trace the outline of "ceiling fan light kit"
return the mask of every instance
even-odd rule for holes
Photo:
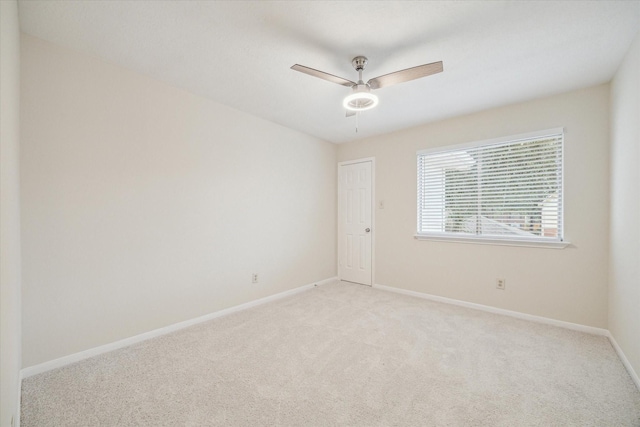
[[[375,94],[370,93],[370,88],[366,84],[358,85],[353,89],[353,93],[344,98],[343,103],[345,109],[358,112],[371,109],[378,105],[379,100]]]
[[[394,72],[371,79],[366,84],[362,79],[362,73],[369,60],[363,56],[358,56],[352,59],[352,64],[355,70],[360,74],[357,83],[331,74],[308,67],[297,64],[293,65],[291,69],[341,85],[352,88],[352,93],[343,99],[343,107],[349,111],[358,112],[371,109],[378,105],[379,101],[377,96],[371,93],[371,90],[377,89],[408,81],[438,73],[443,71],[443,65],[442,61],[431,63]],[[346,114],[349,116],[354,114]]]

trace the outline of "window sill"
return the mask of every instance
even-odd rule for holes
[[[489,245],[514,246],[521,247],[549,248],[554,249],[563,249],[570,245],[570,242],[564,241],[546,241],[523,239],[506,239],[483,237],[438,235],[432,234],[417,234],[413,236],[417,240],[424,240],[457,243],[465,243]]]

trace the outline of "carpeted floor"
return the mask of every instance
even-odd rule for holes
[[[22,383],[22,426],[331,426],[640,426],[640,394],[606,338],[425,300],[346,283],[332,283],[296,295],[29,378]]]

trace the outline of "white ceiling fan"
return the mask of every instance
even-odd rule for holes
[[[362,79],[362,73],[369,60],[363,56],[358,56],[352,59],[352,65],[359,74],[358,82],[354,82],[331,74],[298,64],[293,65],[291,69],[316,77],[351,88],[353,92],[345,98],[342,105],[347,109],[347,117],[354,115],[358,112],[367,110],[375,107],[378,103],[378,97],[370,91],[378,89],[439,73],[443,71],[443,65],[442,61],[435,62],[414,67],[394,72],[370,79],[366,84]]]

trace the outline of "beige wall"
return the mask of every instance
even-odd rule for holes
[[[609,329],[636,372],[640,376],[640,197],[640,35],[637,35],[625,59],[612,82],[611,99],[612,120],[611,133],[611,223],[609,305]]]
[[[602,85],[556,96],[508,106],[426,125],[382,136],[340,145],[338,152],[339,161],[376,156],[376,199],[385,201],[384,210],[376,209],[376,283],[596,327],[607,328],[608,225],[609,85]],[[565,127],[565,221],[566,237],[573,245],[563,250],[554,249],[496,246],[415,240],[416,224],[416,150],[476,141],[548,129],[556,127]],[[496,290],[495,282],[498,277],[506,279],[506,291]]]
[[[0,385],[0,427],[10,427],[12,417],[18,417],[19,407],[19,374],[21,366],[21,350],[20,333],[21,314],[20,295],[21,267],[20,244],[20,203],[19,180],[19,155],[20,47],[17,1],[0,1]]]
[[[23,365],[27,367],[259,298],[335,276],[335,180],[336,146],[229,108],[102,61],[23,35],[22,52],[22,101],[23,293]],[[251,272],[259,272],[259,284],[251,284]]]
[[[385,201],[385,209],[376,211],[376,283],[612,330],[637,372],[640,364],[640,342],[637,338],[639,288],[638,179],[639,144],[638,81],[638,38],[611,87],[604,85],[473,114],[339,146],[333,145],[245,114],[115,66],[23,35],[22,81],[23,278],[24,366],[29,366],[335,275],[335,162],[376,156],[376,199]],[[563,250],[414,241],[416,214],[415,151],[562,126],[565,130],[565,229],[571,246]],[[19,312],[19,304],[5,311],[5,289],[19,289],[19,257],[12,260],[15,287],[7,287],[3,268],[3,394],[5,373],[16,371],[6,362],[5,319]],[[6,154],[5,99],[18,99],[4,90],[6,73],[3,67],[3,208],[8,193],[17,200],[17,179],[6,193],[4,173],[18,168]],[[611,99],[611,237],[609,241],[609,103]],[[3,209],[3,267],[10,260],[5,255],[5,223],[16,231],[20,223],[8,221]],[[3,2],[3,63],[17,68],[18,60],[5,61],[5,10],[11,3]],[[495,290],[496,277],[506,277],[507,290]],[[252,271],[260,273],[260,284],[249,283]],[[11,326],[13,337],[19,336],[19,324]],[[10,242],[19,249],[19,239]]]

